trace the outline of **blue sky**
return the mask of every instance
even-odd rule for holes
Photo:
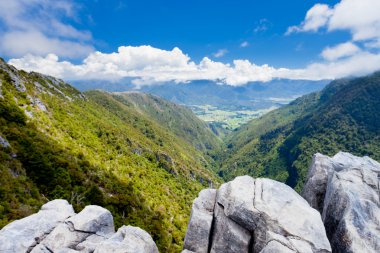
[[[293,36],[283,36],[288,27],[300,23],[309,9],[317,2],[327,3],[333,5],[339,1],[316,1],[294,0],[290,1],[268,0],[264,1],[246,0],[235,1],[227,0],[201,0],[183,1],[179,0],[149,1],[145,0],[123,1],[118,0],[104,1],[87,1],[82,15],[91,15],[91,21],[85,20],[86,25],[81,28],[91,30],[97,42],[97,48],[104,52],[112,52],[122,45],[149,45],[163,49],[170,50],[174,47],[178,47],[197,61],[201,60],[205,55],[213,58],[213,54],[222,49],[229,51],[219,59],[228,62],[238,58],[248,59],[259,64],[268,64],[278,67],[301,67],[318,57],[321,50],[326,46],[335,44],[349,38],[347,33],[337,33],[325,35],[300,34]],[[243,48],[239,46],[246,41],[251,45]]]
[[[376,65],[380,66],[380,14],[376,11],[380,8],[378,0],[317,0],[313,1],[297,0],[282,1],[278,0],[259,1],[255,0],[194,0],[190,1],[176,0],[151,1],[145,0],[86,0],[82,1],[68,0],[0,0],[0,54],[13,65],[20,68],[37,71],[67,79],[117,79],[126,77],[134,79],[138,84],[148,84],[169,81],[185,82],[202,78],[219,81],[233,85],[243,85],[250,81],[267,81],[274,78],[309,79],[339,78],[343,76],[367,74],[377,69]]]

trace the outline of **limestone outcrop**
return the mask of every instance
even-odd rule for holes
[[[368,157],[357,157],[348,153],[340,152],[331,158],[320,154],[314,155],[312,163],[309,170],[307,181],[302,193],[303,197],[315,208],[321,212],[326,231],[332,247],[333,252],[364,252],[371,253],[380,252],[380,164]]]
[[[5,253],[21,253],[25,252],[38,253],[71,253],[75,252],[92,253],[137,253],[141,252],[152,253],[158,253],[158,250],[153,240],[149,234],[140,228],[129,226],[123,226],[115,233],[113,218],[111,213],[107,210],[99,206],[91,205],[84,208],[80,213],[76,214],[70,204],[65,200],[54,200],[42,206],[41,210],[37,213],[25,218],[13,222],[4,227],[0,232],[0,252]]]
[[[251,252],[332,252],[327,238],[320,214],[292,189],[284,184],[268,179],[254,179],[248,176],[236,177],[233,181],[223,184],[217,191],[209,189],[201,191],[198,198],[193,203],[192,211],[184,244],[184,252],[208,253]]]

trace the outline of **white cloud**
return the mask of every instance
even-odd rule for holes
[[[342,0],[341,2],[334,6],[333,10],[334,14],[331,16],[328,27],[330,31],[335,30],[348,30],[352,33],[353,39],[359,41],[363,40],[378,39],[380,38],[380,0]]]
[[[206,57],[198,64],[194,62],[178,48],[168,51],[155,48],[148,46],[143,46],[135,47],[127,46],[125,47],[119,47],[118,52],[107,54],[99,52],[92,53],[80,64],[76,65],[66,61],[59,61],[58,55],[50,54],[45,57],[29,55],[18,59],[12,59],[8,62],[18,68],[28,71],[35,71],[69,80],[89,80],[93,79],[108,80],[116,80],[128,77],[133,79],[133,83],[137,85],[153,84],[167,81],[184,82],[202,79],[220,81],[230,85],[243,85],[250,81],[268,81],[272,79],[277,70],[267,65],[258,66],[246,60],[235,60],[232,65],[214,61]]]
[[[245,41],[241,43],[240,46],[242,48],[248,47],[250,45],[248,41]]]
[[[45,57],[29,55],[18,59],[12,59],[8,62],[18,68],[28,71],[35,71],[69,80],[119,80],[123,78],[131,78],[134,85],[153,85],[159,83],[171,81],[178,82],[186,82],[194,80],[211,80],[235,86],[242,85],[255,81],[269,81],[275,78],[318,80],[325,79],[331,79],[368,74],[380,68],[380,55],[360,51],[348,57],[339,57],[334,61],[315,63],[310,65],[303,69],[274,68],[268,65],[257,65],[247,60],[235,60],[230,64],[214,61],[206,57],[198,64],[193,61],[178,48],[168,51],[146,46],[134,47],[133,46],[119,47],[118,52],[108,54],[99,52],[90,53],[81,64],[74,64],[67,61],[60,61],[57,55],[50,54]]]
[[[289,27],[286,34],[288,35],[295,32],[306,32],[310,31],[315,32],[326,25],[333,14],[333,12],[328,5],[324,4],[315,4],[307,13],[305,19],[301,24],[300,26],[293,26]]]
[[[76,20],[76,5],[70,0],[51,1],[47,0],[13,0],[11,1],[0,1],[0,22],[2,26],[1,32],[2,36],[0,43],[0,53],[7,56],[14,57],[20,57],[28,53],[41,56],[49,53],[53,53],[62,57],[76,58],[85,56],[94,50],[91,44],[92,37],[90,31],[81,31],[70,25],[64,23],[62,20]]]
[[[341,59],[341,60],[325,63],[315,63],[310,65],[305,69],[301,71],[301,74],[311,79],[318,79],[318,77],[323,77],[327,79],[333,79],[352,76],[359,76],[369,74],[380,69],[380,54],[374,54],[367,52],[361,52],[350,57]]]
[[[228,50],[226,49],[220,49],[215,53],[212,55],[217,58],[218,58],[222,57],[228,53]]]
[[[316,32],[322,29],[326,29],[326,32],[332,32],[338,30],[349,31],[352,37],[350,41],[326,48],[321,52],[321,56],[327,61],[325,62],[315,63],[293,73],[298,73],[298,75],[313,79],[320,77],[331,79],[347,76],[355,76],[367,74],[380,69],[380,52],[375,49],[380,49],[380,0],[342,0],[334,6],[329,6],[325,4],[315,4],[307,13],[305,19],[299,26],[293,26],[288,28],[286,35],[296,32]],[[357,47],[358,43],[362,48]]]
[[[328,47],[323,50],[321,54],[323,58],[329,61],[334,61],[341,58],[351,56],[361,51],[360,48],[351,42],[346,42],[333,47]]]
[[[3,35],[0,44],[1,51],[2,51],[8,55],[17,56],[22,56],[27,54],[32,53],[36,55],[46,55],[47,52],[57,53],[59,56],[63,56],[71,58],[80,57],[84,57],[94,49],[92,47],[84,44],[73,42],[69,40],[62,40],[55,38],[50,38],[41,33],[37,31],[18,31],[16,32],[8,32]]]
[[[366,41],[375,42],[380,40],[380,16],[379,12],[380,8],[380,0],[341,0],[339,3],[332,7],[325,4],[315,4],[307,13],[305,19],[299,26],[295,26],[289,27],[286,33],[288,35],[295,32],[315,32],[322,28],[326,28],[329,32],[337,30],[346,30],[350,32],[354,41]]]

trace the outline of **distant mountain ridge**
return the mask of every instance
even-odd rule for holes
[[[244,106],[257,109],[267,108],[276,103],[276,101],[271,101],[270,98],[284,98],[293,99],[302,95],[321,90],[330,81],[326,80],[318,81],[299,80],[277,79],[267,82],[252,82],[242,86],[233,86],[222,84],[212,81],[205,80],[191,81],[187,83],[176,83],[172,82],[142,86],[138,89],[132,85],[129,79],[125,79],[118,82],[94,81],[73,81],[75,87],[82,91],[86,90],[101,89],[112,92],[134,91],[139,91],[156,95],[178,104],[191,105],[199,105],[228,106]]]
[[[380,161],[380,72],[361,78],[336,80],[325,86],[324,81],[319,82],[275,80],[269,83],[259,83],[241,87],[223,86],[202,81],[185,84],[167,84],[163,86],[146,86],[153,92],[110,92],[99,90],[81,92],[63,81],[56,78],[32,72],[28,73],[10,66],[0,59],[0,228],[14,220],[31,214],[49,199],[60,198],[67,199],[77,211],[90,203],[106,207],[113,214],[116,225],[129,224],[140,227],[150,233],[161,252],[177,252],[181,250],[192,201],[200,190],[212,186],[218,187],[221,182],[245,174],[255,177],[269,177],[286,183],[299,191],[305,182],[308,165],[314,153],[323,153],[331,156],[341,150],[362,156],[367,155]],[[215,104],[230,107],[261,106],[266,107],[272,103],[285,105],[233,131],[223,139],[214,134],[219,130],[198,119],[190,109],[162,98],[154,93],[161,93],[162,97],[174,95],[169,100]],[[300,97],[286,105],[288,99],[293,99],[292,94],[307,92],[311,87],[317,91]]]

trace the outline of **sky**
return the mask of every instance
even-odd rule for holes
[[[137,85],[152,85],[170,81],[181,82],[203,79],[231,85],[244,85],[252,81],[269,81],[276,78],[319,80],[364,75],[380,69],[380,0],[374,0],[234,0],[163,0],[159,1],[137,0],[0,0],[0,56],[18,68],[30,71],[36,71],[68,80],[106,80],[117,81],[126,77]]]

